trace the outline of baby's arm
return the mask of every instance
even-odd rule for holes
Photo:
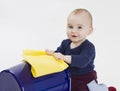
[[[54,56],[57,60],[60,59],[65,61],[66,63],[71,64],[71,56],[69,55],[63,55],[63,54],[59,52],[55,52],[52,50],[50,50],[46,49],[47,54],[50,55],[54,55]]]
[[[55,58],[58,59],[64,60],[66,63],[71,64],[71,56],[69,55],[63,55],[62,53],[58,52],[56,53],[54,53]]]

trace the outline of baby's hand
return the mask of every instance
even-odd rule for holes
[[[54,57],[58,60],[59,59],[64,60],[64,55],[58,52],[59,53],[54,53]]]
[[[54,57],[58,60],[60,59],[66,62],[66,63],[71,64],[71,55],[63,55],[62,53],[58,52],[59,53],[54,53]]]
[[[45,50],[48,55],[54,55],[54,51],[53,50],[49,50],[47,49]]]

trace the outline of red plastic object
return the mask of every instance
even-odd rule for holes
[[[115,87],[111,86],[107,88],[110,90],[108,91],[117,91]]]

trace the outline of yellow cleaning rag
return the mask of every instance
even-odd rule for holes
[[[24,60],[30,64],[31,66],[31,70],[32,74],[35,78],[41,76],[53,73],[59,72],[65,70],[68,66],[69,65],[62,60],[57,60],[53,57],[55,56],[46,55],[48,54],[44,51],[34,50],[23,50],[23,54]]]

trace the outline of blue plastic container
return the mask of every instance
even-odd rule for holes
[[[68,72],[66,70],[61,72],[56,73],[44,76],[38,77],[39,78],[34,78],[31,73],[30,68],[31,68],[29,64],[27,63],[22,63],[18,65],[6,70],[3,70],[0,74],[0,91],[70,91],[70,78]]]

